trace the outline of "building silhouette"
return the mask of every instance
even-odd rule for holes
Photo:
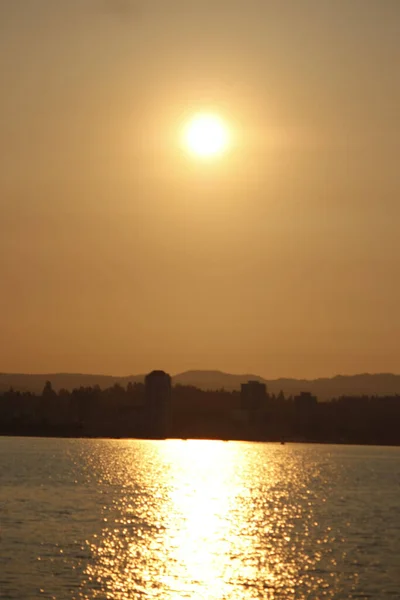
[[[171,394],[171,379],[170,375],[161,370],[155,370],[145,376],[145,413],[146,429],[148,437],[153,438],[163,438],[167,437],[169,429],[170,408]]]
[[[302,391],[300,394],[294,397],[294,406],[295,410],[294,415],[295,421],[294,432],[302,438],[299,439],[309,439],[313,440],[315,438],[317,429],[317,414],[318,404],[317,397],[306,391]]]
[[[267,391],[266,384],[260,382],[255,380],[251,380],[246,383],[241,384],[240,401],[240,405],[242,410],[249,411],[256,411],[261,409],[265,407],[267,396]]]
[[[302,411],[307,411],[314,410],[317,405],[317,397],[306,391],[302,391],[299,395],[295,396],[294,399],[295,405],[297,410]]]

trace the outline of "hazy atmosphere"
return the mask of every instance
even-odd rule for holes
[[[357,372],[400,371],[399,127],[400,123],[400,2],[396,0],[361,0],[326,2],[319,0],[256,1],[110,0],[2,0],[0,4],[0,245],[0,372],[86,372],[122,375],[161,368],[174,374],[189,369],[220,369],[234,373],[253,372],[266,377],[314,377]],[[224,149],[214,155],[195,136],[189,146],[183,132],[194,114],[214,113],[224,121]]]

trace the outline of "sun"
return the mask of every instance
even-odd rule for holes
[[[228,129],[222,118],[217,115],[201,113],[192,117],[187,124],[184,133],[184,142],[187,149],[193,154],[203,158],[213,157],[222,154],[227,148],[229,141],[229,134]]]

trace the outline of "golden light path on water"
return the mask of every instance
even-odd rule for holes
[[[91,559],[88,563],[80,597],[91,598],[97,597],[124,600],[131,598],[160,598],[174,600],[185,598],[229,599],[266,598],[270,600],[296,598],[334,598],[337,561],[332,553],[334,539],[329,527],[321,529],[313,514],[313,508],[318,496],[318,485],[313,484],[314,492],[309,489],[310,479],[320,479],[321,473],[313,473],[312,465],[304,469],[301,461],[285,446],[211,441],[169,440],[156,442],[127,442],[117,447],[111,442],[107,453],[91,457],[91,468],[102,487],[104,520],[102,530],[87,542],[90,547]],[[319,496],[318,502],[323,503],[325,497]],[[92,591],[86,595],[84,589]]]

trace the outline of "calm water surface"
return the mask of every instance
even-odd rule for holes
[[[131,441],[0,438],[0,598],[29,600],[37,598],[72,599],[200,599],[224,600],[254,599],[400,599],[400,449],[392,448],[249,443],[206,441]]]

